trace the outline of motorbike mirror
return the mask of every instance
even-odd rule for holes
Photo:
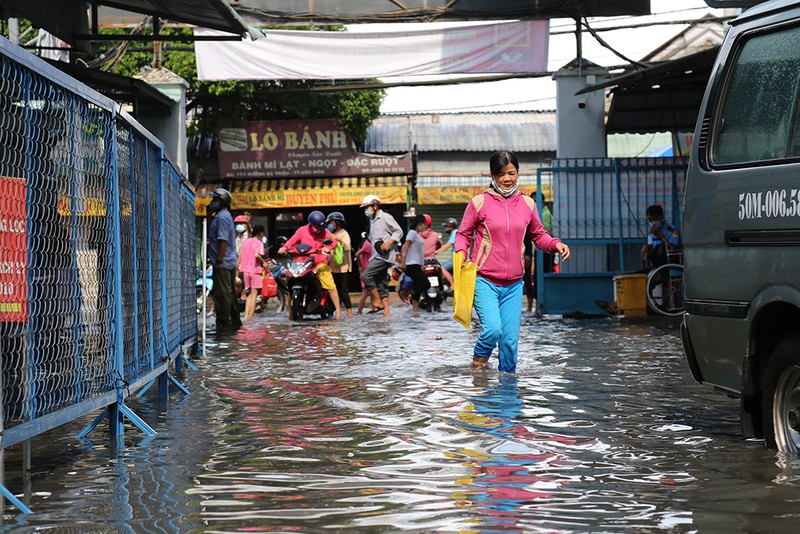
[[[310,245],[304,244],[300,244],[296,245],[296,249],[298,253],[302,254],[306,254],[310,251],[312,247]]]

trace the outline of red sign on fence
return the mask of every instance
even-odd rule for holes
[[[26,322],[28,318],[27,275],[26,193],[26,184],[24,179],[0,176],[0,322]]]

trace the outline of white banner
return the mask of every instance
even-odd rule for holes
[[[354,79],[425,75],[496,73],[534,73],[546,71],[549,28],[547,20],[526,20],[420,31],[372,32],[346,32],[267,30],[264,38],[254,41],[195,41],[198,78],[203,81],[222,80],[336,79]],[[195,36],[226,35],[216,30],[195,28]]]

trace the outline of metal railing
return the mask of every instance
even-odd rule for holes
[[[166,383],[168,365],[184,363],[182,350],[197,334],[194,300],[194,191],[165,156],[162,143],[113,102],[0,37],[0,291],[0,355],[2,362],[2,420],[0,450],[101,408],[109,418],[112,436],[121,433],[123,416],[140,426],[145,424],[123,405],[131,390],[162,377]]]

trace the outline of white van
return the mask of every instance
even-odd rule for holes
[[[686,182],[683,226],[686,311],[682,332],[687,359],[694,378],[740,398],[742,427],[747,436],[764,437],[768,446],[794,452],[800,450],[800,2],[780,0],[757,5],[734,20],[722,46],[705,93]]]

